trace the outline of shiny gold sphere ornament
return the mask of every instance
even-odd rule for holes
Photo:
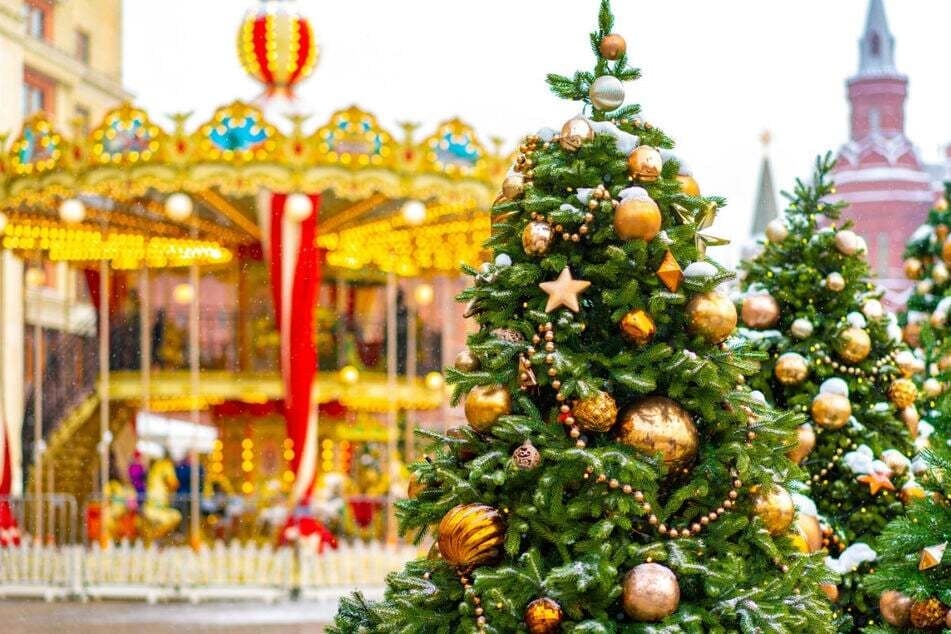
[[[660,152],[656,148],[645,145],[641,145],[636,148],[629,157],[628,162],[630,175],[643,182],[654,182],[660,177],[663,161]]]
[[[672,570],[658,563],[642,563],[626,573],[623,583],[622,606],[625,613],[634,620],[644,622],[657,622],[676,612],[679,606],[680,590],[678,579]]]
[[[613,223],[615,231],[619,238],[626,240],[640,239],[650,242],[660,231],[662,223],[662,218],[660,210],[656,202],[647,196],[640,198],[629,198],[621,202],[615,211]]]
[[[541,461],[541,455],[537,448],[532,444],[530,440],[526,440],[522,445],[515,449],[512,455],[513,462],[518,469],[525,470],[531,470],[537,468]]]
[[[834,240],[836,248],[839,252],[845,255],[852,255],[857,252],[859,245],[859,236],[854,232],[850,230],[841,230],[836,233]]]
[[[869,335],[864,329],[856,327],[849,327],[839,335],[837,343],[837,351],[839,356],[845,361],[852,364],[859,363],[866,359],[871,350],[871,340]]]
[[[757,293],[759,294],[749,295],[743,299],[741,310],[741,318],[743,322],[748,328],[759,329],[765,329],[773,327],[778,322],[780,315],[780,308],[777,302],[773,296],[767,293]]]
[[[626,52],[626,41],[622,36],[616,33],[612,33],[603,37],[599,44],[599,51],[602,57],[611,61],[615,61]]]
[[[585,143],[594,139],[595,133],[589,121],[583,117],[577,116],[566,122],[562,128],[559,143],[563,150],[572,152],[577,150]]]
[[[842,428],[849,420],[852,411],[851,404],[847,396],[833,393],[820,393],[814,399],[811,406],[812,419],[822,428],[833,430]]]
[[[473,372],[479,369],[480,365],[478,358],[467,348],[465,348],[456,355],[454,362],[454,368],[462,372]]]
[[[558,603],[552,599],[545,597],[531,601],[526,608],[524,615],[524,621],[530,634],[555,634],[561,631],[561,626],[564,616],[562,609]]]
[[[915,384],[911,379],[902,378],[894,380],[889,388],[888,393],[889,398],[897,408],[902,409],[914,404],[917,399],[917,389]]]
[[[951,266],[951,235],[944,240],[942,247],[942,259],[946,265]]]
[[[638,345],[645,345],[651,341],[656,331],[656,326],[650,315],[645,311],[640,309],[636,309],[625,314],[620,323],[620,328],[625,338]]]
[[[765,232],[766,237],[770,242],[777,243],[784,241],[789,236],[789,230],[783,220],[778,218],[768,222]]]
[[[923,270],[923,266],[921,260],[915,257],[911,257],[904,260],[903,267],[905,276],[909,279],[915,280],[920,278]]]
[[[714,290],[708,292],[695,295],[686,306],[687,325],[689,330],[692,334],[702,336],[708,343],[717,344],[725,340],[735,330],[737,323],[737,309],[727,295],[718,291]]]
[[[903,503],[907,505],[915,501],[924,499],[927,495],[925,489],[916,480],[910,479],[902,486],[900,493],[900,497]]]
[[[603,111],[613,111],[623,104],[625,97],[625,91],[622,83],[618,78],[611,75],[604,75],[597,78],[592,83],[589,89],[589,97],[592,105],[597,109]]]
[[[836,584],[830,583],[820,583],[820,588],[826,596],[828,600],[832,603],[836,603],[839,598],[839,590]]]
[[[525,180],[522,174],[516,173],[512,173],[505,177],[502,186],[502,192],[504,197],[510,200],[514,200],[521,196],[524,192]]]
[[[548,251],[554,239],[554,231],[551,225],[546,222],[534,221],[527,224],[524,229],[522,235],[522,243],[525,253],[529,255],[542,255]]]
[[[763,522],[767,530],[774,536],[786,532],[792,523],[795,515],[795,508],[792,497],[785,488],[773,484],[767,492],[758,491],[754,501],[754,510],[756,514]]]
[[[466,397],[464,408],[466,418],[471,427],[480,432],[486,432],[495,424],[499,417],[511,413],[511,397],[508,390],[503,385],[483,385],[473,387]]]
[[[588,431],[597,432],[605,432],[610,430],[614,425],[617,419],[618,410],[615,399],[605,391],[598,391],[593,395],[578,401],[572,409],[572,414],[581,428]]]
[[[914,602],[911,607],[909,620],[912,627],[922,629],[935,629],[944,625],[948,608],[935,598],[930,598],[923,600]]]
[[[807,554],[817,552],[822,548],[822,532],[818,517],[799,512],[796,517],[793,540],[800,551]]]
[[[803,382],[807,378],[809,371],[808,361],[801,355],[794,352],[788,352],[783,354],[778,358],[774,367],[774,374],[778,381],[785,385],[797,385]]]
[[[804,459],[809,455],[814,448],[816,443],[816,435],[812,426],[808,423],[804,423],[797,428],[797,445],[787,453],[787,457],[797,464],[801,464]]]
[[[681,192],[689,196],[698,197],[702,194],[698,183],[692,175],[688,174],[679,174],[676,178],[680,186]]]
[[[907,596],[897,591],[891,590],[883,593],[880,597],[879,606],[880,612],[884,620],[889,624],[896,627],[906,627],[909,623],[912,604],[912,600]]]
[[[650,396],[628,407],[621,415],[617,433],[617,440],[648,455],[661,454],[664,464],[671,469],[681,468],[692,462],[698,452],[698,433],[691,416],[684,408],[670,398],[659,396]]]
[[[504,539],[505,529],[503,517],[497,510],[484,504],[473,503],[455,506],[445,514],[438,527],[438,542],[439,551],[443,558],[452,565],[461,568],[467,568],[491,562],[501,555]]]
[[[845,287],[845,279],[839,272],[831,272],[826,279],[826,287],[833,292],[841,292]]]

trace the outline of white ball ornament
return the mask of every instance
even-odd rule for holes
[[[933,287],[933,281],[930,279],[924,279],[919,281],[916,285],[916,290],[917,294],[922,295],[926,295],[930,293]]]
[[[937,379],[932,377],[925,380],[922,387],[925,394],[929,397],[934,398],[940,395],[943,390],[943,384]]]
[[[867,243],[863,237],[859,236],[857,240],[857,245],[856,252],[864,256],[868,254],[868,248]]]
[[[311,200],[307,195],[300,193],[292,193],[287,198],[285,204],[285,212],[290,220],[294,222],[302,222],[308,218],[313,212],[313,204]]]
[[[856,233],[850,230],[843,230],[836,233],[834,242],[838,251],[845,255],[853,255],[859,248],[858,237]]]
[[[865,317],[861,313],[853,311],[847,315],[846,319],[850,326],[858,328],[865,328],[867,324]]]
[[[193,213],[193,204],[191,198],[186,194],[182,192],[177,192],[172,194],[166,199],[165,206],[165,210],[168,217],[175,221],[182,221],[188,218]]]
[[[931,276],[935,283],[939,284],[943,284],[949,280],[949,272],[947,266],[942,262],[936,262],[932,268]]]
[[[618,78],[608,75],[597,77],[591,85],[589,91],[589,95],[592,105],[599,110],[604,111],[611,111],[616,109],[623,104],[625,97],[625,92],[622,83]]]
[[[508,267],[512,265],[512,260],[509,254],[501,253],[496,256],[494,261],[496,266],[502,268]]]
[[[789,234],[789,230],[785,223],[780,219],[774,219],[768,223],[765,232],[765,234],[768,240],[775,243],[781,242],[787,238]]]
[[[843,379],[836,377],[825,380],[820,386],[820,393],[826,394],[826,393],[839,395],[847,397],[849,396],[849,391],[848,384]]]
[[[862,312],[868,319],[876,319],[881,318],[884,314],[884,308],[880,301],[876,299],[869,299],[862,305]]]
[[[826,287],[833,292],[841,292],[845,287],[845,278],[838,272],[833,272],[828,275],[825,282]]]
[[[814,330],[813,324],[807,318],[798,318],[791,324],[791,332],[793,336],[799,339],[805,339],[811,336]]]

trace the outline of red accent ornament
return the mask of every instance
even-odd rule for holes
[[[262,0],[257,8],[247,13],[239,30],[237,46],[239,58],[243,67],[250,76],[264,85],[266,96],[283,95],[292,98],[294,86],[311,74],[316,64],[319,53],[310,21],[298,12],[295,1],[290,0]]]

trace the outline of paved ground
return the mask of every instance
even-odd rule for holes
[[[163,634],[175,632],[192,632],[284,634],[317,634],[324,631],[322,625],[332,617],[331,606],[296,602],[279,603],[271,606],[253,603],[213,603],[197,605],[175,603],[150,606],[141,602],[124,602],[118,601],[81,603],[75,602],[45,603],[40,601],[0,600],[0,631],[4,634]]]

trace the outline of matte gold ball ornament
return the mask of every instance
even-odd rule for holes
[[[471,427],[480,432],[487,432],[497,422],[498,418],[511,413],[511,396],[508,390],[502,385],[483,385],[472,388],[466,398],[464,408],[466,418]]]
[[[545,254],[550,247],[554,239],[554,231],[552,226],[546,222],[532,221],[525,226],[522,233],[522,242],[523,248],[526,254],[536,256]]]
[[[833,292],[841,292],[845,287],[845,278],[838,272],[831,272],[826,279],[826,287]]]
[[[777,218],[768,223],[765,232],[766,237],[770,242],[779,243],[785,240],[789,234],[789,230],[785,223],[781,219]]]
[[[787,453],[788,458],[797,464],[801,464],[804,459],[809,455],[814,448],[816,443],[816,435],[812,426],[808,423],[804,423],[797,428],[797,445]]]
[[[778,381],[784,385],[797,385],[802,383],[808,377],[809,371],[808,361],[800,354],[793,352],[788,352],[783,354],[778,358],[774,367],[774,374]]]
[[[461,372],[473,372],[478,370],[480,366],[478,358],[467,348],[465,348],[456,355],[454,362],[454,367]]]
[[[605,391],[599,391],[593,395],[579,400],[572,409],[572,414],[581,428],[587,431],[598,432],[607,432],[613,427],[617,419],[618,410],[615,399]]]
[[[676,178],[680,186],[681,192],[688,196],[697,197],[701,196],[700,186],[693,176],[689,174],[679,174]]]
[[[903,265],[904,274],[908,279],[915,280],[919,279],[923,270],[923,266],[921,260],[915,257],[911,257],[904,260]]]
[[[889,388],[888,395],[893,404],[900,409],[913,405],[917,399],[917,388],[915,384],[911,379],[901,378],[892,382]]]
[[[510,200],[514,200],[520,197],[524,192],[525,180],[522,174],[514,173],[508,175],[504,180],[502,186],[502,192],[504,197]]]
[[[636,147],[629,157],[628,162],[630,175],[636,179],[643,182],[654,182],[659,178],[661,173],[663,162],[660,152],[656,148],[645,145]]]
[[[880,612],[884,620],[889,624],[896,627],[905,627],[909,624],[912,605],[912,600],[907,596],[895,590],[885,591],[880,597],[879,604]]]
[[[718,344],[727,339],[737,326],[737,311],[732,301],[724,293],[714,290],[693,296],[686,307],[687,325],[690,332],[695,335],[701,335],[708,343]]]
[[[871,339],[868,333],[864,329],[856,327],[849,327],[840,334],[837,343],[837,354],[845,361],[852,364],[859,363],[866,359],[871,350]]]
[[[822,549],[822,530],[818,518],[815,516],[799,512],[796,516],[793,532],[794,532],[793,540],[797,547],[800,551],[807,554],[817,552]]]
[[[786,489],[774,484],[768,491],[757,491],[754,501],[754,509],[756,514],[763,522],[768,532],[774,536],[785,533],[792,523],[795,515],[795,508],[792,497]]]
[[[646,311],[640,309],[636,309],[625,314],[620,323],[620,329],[625,338],[638,345],[644,345],[650,342],[656,333],[656,326],[654,321]]]
[[[617,432],[617,440],[648,455],[661,454],[664,464],[670,469],[681,468],[691,463],[698,453],[698,433],[691,416],[684,408],[670,398],[659,396],[650,396],[628,407],[621,415]]]
[[[612,33],[603,37],[599,44],[599,52],[604,58],[614,62],[622,55],[626,53],[626,40],[620,35],[616,33]]]
[[[820,393],[813,400],[811,410],[813,420],[821,427],[832,430],[839,429],[846,425],[851,415],[852,410],[849,398],[841,394],[829,393]]]
[[[660,621],[678,610],[680,599],[680,586],[675,573],[669,568],[657,563],[642,563],[626,573],[623,583],[622,604],[625,613],[632,619],[642,622],[655,622]]]
[[[836,603],[839,598],[839,590],[837,585],[832,583],[820,583],[820,588],[826,596],[828,600],[832,603]]]
[[[561,606],[551,598],[543,597],[532,601],[526,608],[524,615],[524,621],[530,634],[555,634],[561,630],[561,626],[564,616]]]
[[[929,629],[938,628],[944,625],[948,608],[935,598],[930,598],[920,601],[916,601],[912,604],[910,612],[910,623],[913,627],[921,629]]]
[[[853,255],[858,251],[859,245],[859,236],[854,232],[850,230],[841,230],[836,233],[834,240],[835,245],[838,251],[845,255]]]
[[[626,240],[638,239],[648,241],[652,240],[661,230],[662,222],[662,217],[659,207],[656,202],[648,197],[642,198],[629,198],[621,202],[615,211],[613,222],[614,229],[619,238]]]
[[[780,306],[774,297],[768,293],[758,293],[753,295],[749,295],[743,299],[741,310],[741,319],[746,327],[756,329],[767,329],[773,327],[778,322],[780,315]]]
[[[439,552],[445,560],[454,566],[462,568],[468,568],[494,561],[501,555],[505,531],[504,519],[496,509],[484,504],[473,503],[455,506],[445,514],[438,527],[438,542]]]
[[[571,119],[563,125],[560,136],[558,140],[560,146],[565,150],[571,152],[577,151],[582,145],[594,139],[595,133],[589,121],[583,117],[579,116]]]
[[[951,266],[951,235],[944,240],[942,247],[942,259],[946,265]]]

